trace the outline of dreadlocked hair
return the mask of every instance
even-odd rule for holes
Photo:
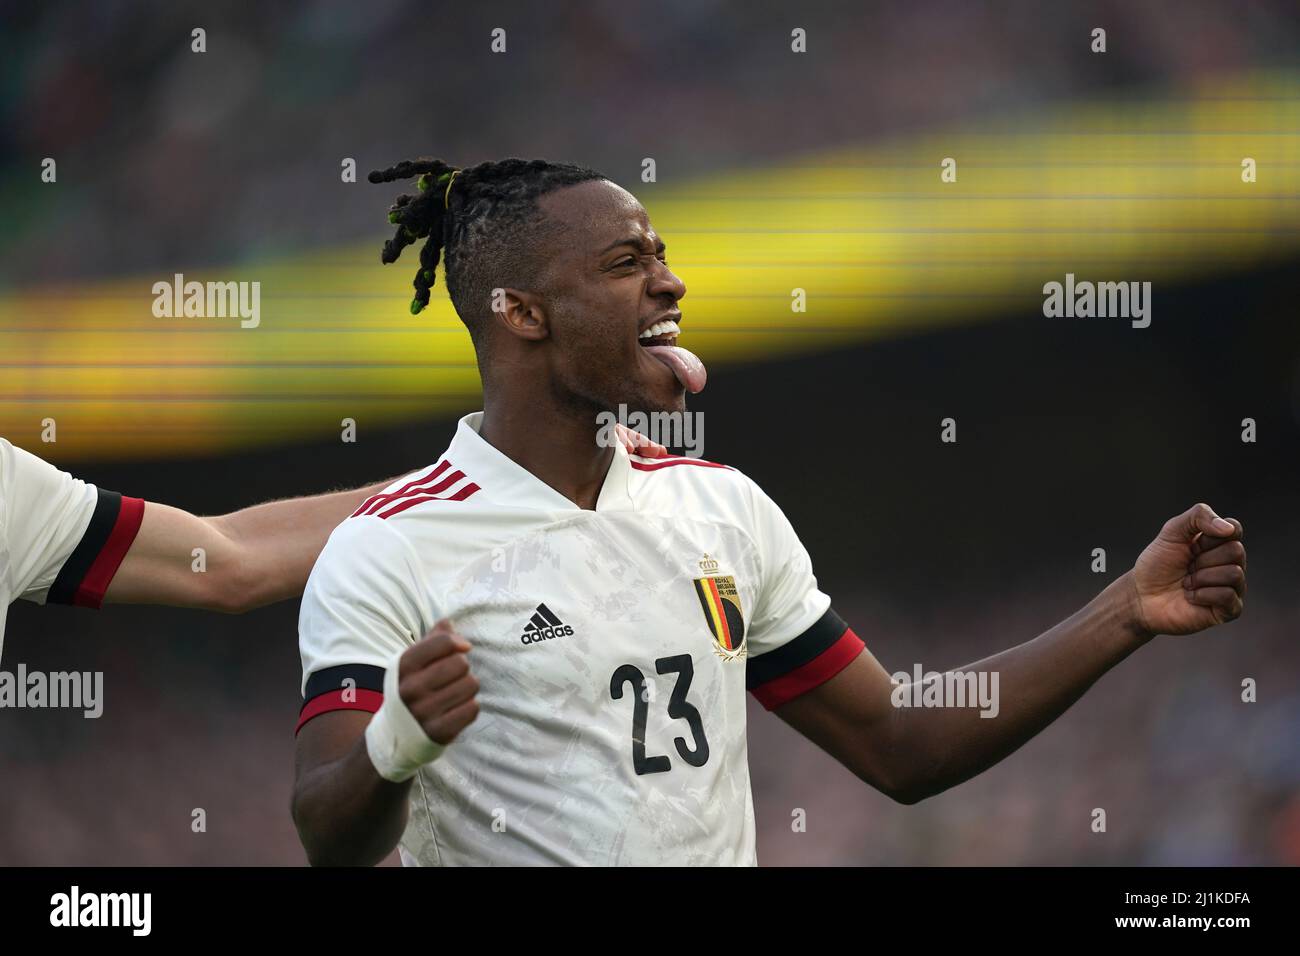
[[[438,263],[443,259],[447,290],[457,312],[476,339],[481,318],[490,312],[494,287],[535,288],[547,259],[545,252],[560,230],[537,205],[537,198],[553,190],[606,176],[591,169],[570,164],[510,157],[459,169],[440,159],[420,158],[368,173],[369,182],[378,184],[417,177],[416,193],[399,195],[388,211],[389,222],[397,226],[395,235],[384,243],[380,259],[386,264],[396,261],[405,247],[423,238],[410,312],[416,315],[428,305]]]

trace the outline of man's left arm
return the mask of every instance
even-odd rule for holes
[[[959,669],[963,672],[998,673],[997,716],[981,717],[979,707],[895,707],[894,694],[911,696],[911,686],[898,687],[871,653],[864,650],[830,679],[774,708],[778,715],[864,780],[901,803],[914,803],[971,778],[1012,753],[1059,716],[1108,670],[1159,634],[1190,634],[1238,617],[1246,594],[1246,560],[1240,521],[1220,519],[1208,505],[1199,504],[1166,523],[1157,538],[1142,552],[1133,569],[1114,581],[1082,609],[1035,639]]]

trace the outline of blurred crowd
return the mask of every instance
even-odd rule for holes
[[[771,158],[1040,108],[1070,98],[1173,91],[1197,85],[1218,72],[1294,64],[1300,23],[1286,0],[1234,5],[1197,0],[1173,5],[1152,0],[1066,5],[946,2],[857,4],[665,0],[641,7],[614,2],[452,4],[413,0],[319,1],[287,4],[164,4],[106,0],[0,5],[0,187],[6,228],[0,232],[0,286],[221,263],[375,232],[388,197],[340,186],[340,162],[352,156],[363,171],[417,155],[439,155],[461,166],[513,154],[581,162],[628,184],[639,174],[641,157],[655,156],[661,182],[720,169],[761,165]],[[1089,51],[1092,28],[1109,31],[1104,70]],[[41,160],[57,159],[58,188],[39,184]],[[791,30],[806,30],[807,55],[791,54]],[[506,53],[488,52],[493,28],[505,29]],[[190,51],[195,28],[205,30],[206,53]]]

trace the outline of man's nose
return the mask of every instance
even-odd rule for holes
[[[653,297],[671,295],[675,301],[685,297],[687,290],[685,284],[665,263],[659,263],[655,270],[647,287],[647,294]]]

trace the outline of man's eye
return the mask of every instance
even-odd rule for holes
[[[636,264],[639,258],[635,256],[629,256],[615,263],[615,267],[622,267]],[[658,256],[659,261],[665,265],[668,265],[666,257]]]

